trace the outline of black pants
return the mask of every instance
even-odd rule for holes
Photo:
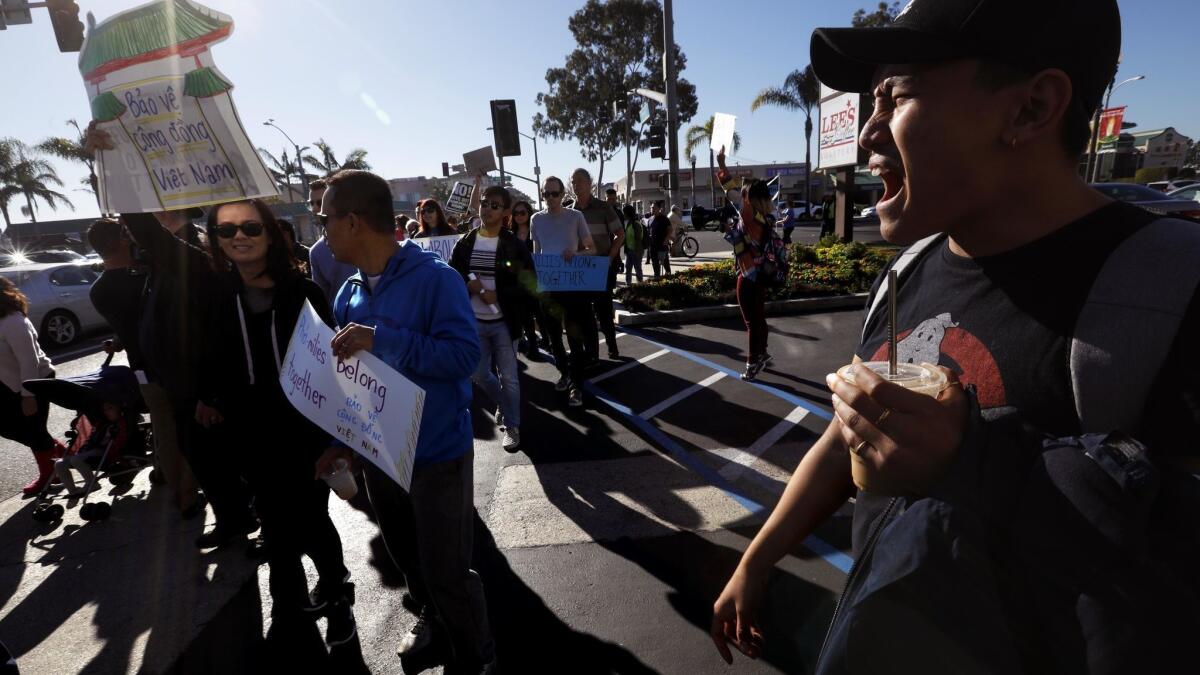
[[[25,416],[22,409],[22,396],[0,384],[0,436],[26,446],[37,453],[54,448],[54,440],[47,430],[47,422],[49,407],[48,401],[37,397],[38,409],[33,416]]]
[[[557,367],[562,374],[568,375],[578,384],[583,382],[585,369],[589,361],[587,346],[590,341],[598,341],[592,306],[586,293],[546,293],[542,316],[545,320],[543,327],[548,336]],[[562,335],[565,331],[570,351],[569,357],[563,345]]]
[[[377,467],[367,464],[364,471],[368,495],[390,556],[404,574],[409,591],[416,602],[435,611],[450,640],[457,664],[483,664],[494,657],[494,644],[491,636],[483,587],[479,575],[470,568],[473,548],[473,451],[459,458],[415,468],[408,494]]]
[[[260,518],[270,571],[269,588],[276,609],[286,610],[298,608],[307,595],[308,587],[301,556],[309,555],[319,575],[318,584],[332,593],[337,591],[347,576],[340,536],[328,513],[330,489],[323,480],[313,478],[315,462],[323,446],[304,450],[295,442],[278,439],[272,444],[260,434],[237,435],[240,452],[247,459],[243,465],[255,500],[255,508]]]
[[[752,363],[767,352],[768,329],[765,314],[765,305],[766,287],[759,282],[748,280],[740,275],[737,277],[736,295],[747,332],[747,364]]]
[[[587,301],[594,316],[599,325],[599,331],[594,330],[587,333],[589,341],[587,345],[589,359],[594,360],[599,358],[599,333],[604,334],[606,345],[611,352],[617,348],[614,320],[613,293],[616,283],[616,264],[610,263],[605,291],[588,294]]]
[[[835,228],[835,224],[833,220],[822,220],[822,225],[819,233],[818,240],[825,237],[825,236],[834,234]]]
[[[241,459],[237,453],[238,448],[230,442],[229,429],[221,425],[207,430],[195,421],[196,401],[184,401],[172,398],[172,405],[175,417],[179,448],[213,509],[217,528],[242,528],[250,522],[250,495],[242,479]]]
[[[669,250],[665,247],[661,249],[652,250],[650,254],[652,266],[655,276],[659,277],[664,274],[668,275],[671,274],[670,257]]]

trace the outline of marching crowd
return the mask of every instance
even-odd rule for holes
[[[105,349],[126,352],[154,427],[155,463],[183,519],[198,518],[211,505],[216,525],[195,540],[200,550],[242,543],[266,560],[276,622],[328,616],[326,642],[335,647],[355,637],[354,587],[344,562],[341,540],[328,512],[329,476],[347,466],[353,453],[305,418],[287,400],[279,381],[283,355],[306,302],[337,332],[330,347],[339,360],[368,350],[423,389],[426,397],[408,492],[368,462],[361,463],[366,491],[391,558],[403,572],[419,620],[396,649],[403,657],[448,647],[451,672],[477,672],[495,661],[483,587],[471,566],[473,436],[469,410],[475,386],[490,400],[506,451],[519,451],[522,412],[518,352],[535,361],[544,348],[561,371],[556,387],[571,408],[585,404],[581,385],[600,358],[601,335],[610,359],[619,359],[612,297],[623,251],[627,273],[642,277],[640,262],[647,252],[656,274],[669,272],[669,247],[683,223],[677,206],[667,217],[659,204],[645,221],[611,191],[601,201],[586,170],[577,168],[566,182],[550,175],[541,188],[547,207],[537,212],[502,186],[483,187],[477,176],[465,230],[446,261],[414,240],[458,234],[438,200],[421,200],[414,218],[395,214],[388,183],[370,172],[347,170],[310,182],[309,204],[323,235],[308,249],[297,242],[292,226],[255,198],[210,207],[95,220],[87,234],[105,269],[91,288],[92,302],[116,333]],[[15,357],[4,434],[32,448],[39,475],[24,488],[25,495],[40,494],[57,475],[75,493],[62,446],[46,431],[47,401],[23,391],[21,381],[53,375],[53,367],[38,345],[21,291],[0,278],[4,337]],[[534,253],[607,257],[607,276],[602,290],[538,293]],[[771,218],[765,183],[746,187],[747,203]],[[92,150],[112,147],[108,134],[92,127],[86,139]],[[320,579],[309,590],[300,558],[310,556]]]
[[[1200,238],[1193,223],[1164,218],[1102,196],[1078,177],[1076,164],[1120,52],[1120,19],[1115,0],[1038,2],[914,0],[889,28],[817,29],[812,40],[812,64],[821,81],[839,90],[871,94],[875,104],[858,139],[886,188],[878,209],[884,238],[908,246],[875,286],[854,364],[888,355],[940,371],[950,385],[930,395],[907,389],[864,367],[826,378],[835,415],[824,434],[805,452],[773,512],[748,547],[713,606],[711,638],[724,660],[766,653],[762,613],[773,566],[854,496],[853,546],[856,558],[815,667],[817,673],[1183,672],[1200,619],[1195,563],[1200,560],[1197,378],[1190,377],[1200,279]],[[537,212],[499,186],[476,190],[468,229],[446,262],[409,239],[457,233],[438,201],[424,200],[412,220],[396,217],[387,181],[366,171],[345,170],[311,184],[310,204],[324,231],[302,267],[284,228],[259,199],[213,206],[201,231],[189,225],[190,213],[128,214],[96,222],[88,236],[106,266],[92,293],[144,381],[159,460],[185,519],[212,507],[217,525],[195,542],[202,549],[238,542],[261,524],[277,621],[327,614],[327,643],[337,646],[355,636],[354,595],[322,479],[352,455],[288,406],[278,382],[281,356],[305,301],[337,332],[330,346],[339,359],[369,351],[425,390],[426,398],[409,491],[364,462],[364,482],[389,554],[404,573],[420,619],[397,649],[407,656],[447,644],[450,672],[490,672],[496,662],[483,584],[472,568],[473,382],[491,400],[507,451],[520,449],[521,404],[517,351],[536,359],[539,343],[553,355],[568,406],[584,405],[581,385],[600,356],[600,335],[616,359],[612,295],[622,250],[628,281],[647,253],[656,273],[668,270],[674,219],[657,204],[644,232],[638,214],[595,196],[591,176],[581,168],[566,182],[549,176],[541,187],[549,206]],[[768,364],[765,291],[788,275],[786,244],[775,234],[775,212],[768,184],[754,180],[730,192],[728,239],[736,259],[737,297],[747,329],[747,380]],[[41,490],[61,449],[45,430],[45,403],[21,388],[24,379],[52,374],[18,290],[0,279],[0,371],[6,391],[0,411],[4,434],[32,448],[40,473],[26,492]],[[533,253],[608,257],[605,291],[538,294]],[[313,559],[320,581],[308,589],[300,555]],[[888,312],[876,311],[890,289],[898,301]],[[718,181],[732,188],[721,151]],[[94,131],[88,142],[103,148],[108,139]]]

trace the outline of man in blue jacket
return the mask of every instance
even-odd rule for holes
[[[414,658],[434,645],[435,634],[444,634],[453,653],[446,673],[488,673],[494,666],[494,652],[482,583],[470,566],[473,528],[473,437],[469,408],[472,398],[471,377],[480,359],[480,347],[469,299],[459,274],[434,254],[410,242],[395,241],[392,199],[387,181],[367,171],[345,170],[328,179],[320,216],[328,245],[337,259],[353,265],[360,271],[346,282],[334,301],[334,315],[341,328],[330,345],[335,355],[344,360],[360,350],[371,352],[423,389],[426,395],[409,493],[368,463],[366,487],[388,550],[406,576],[409,592],[422,609],[413,633],[401,642],[399,653]],[[330,448],[316,465],[319,474],[333,459],[350,456],[347,448]]]

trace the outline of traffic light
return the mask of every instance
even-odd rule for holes
[[[27,0],[0,0],[0,30],[4,30],[10,25],[30,24],[32,20],[31,14]]]
[[[666,156],[666,138],[665,123],[661,122],[655,122],[648,127],[647,134],[647,143],[649,147],[651,157],[657,159],[664,159]]]
[[[492,100],[490,103],[496,155],[500,157],[519,156],[521,152],[516,113],[515,100]]]
[[[74,0],[47,0],[47,6],[59,48],[61,52],[80,52],[84,39],[84,27],[79,18],[80,8]]]
[[[448,161],[441,164],[442,169],[442,173],[443,177],[449,177],[450,174]]]

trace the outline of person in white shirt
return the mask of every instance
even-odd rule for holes
[[[41,491],[51,479],[55,457],[61,455],[65,448],[48,433],[46,426],[49,407],[48,402],[36,397],[22,386],[25,380],[54,377],[54,369],[52,363],[39,346],[36,330],[28,318],[28,300],[9,278],[0,277],[0,436],[30,447],[37,465],[38,476],[22,489],[24,495],[31,496]]]

